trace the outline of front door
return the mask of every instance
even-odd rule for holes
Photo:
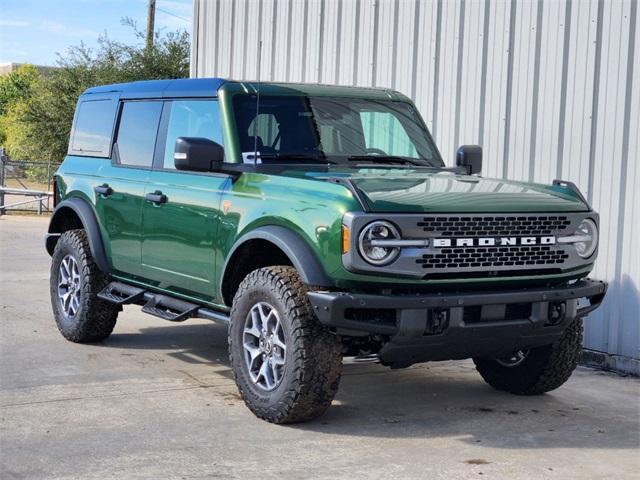
[[[136,279],[141,273],[142,210],[145,187],[151,170],[162,105],[162,101],[130,101],[121,104],[118,124],[111,162],[105,162],[99,173],[100,182],[95,186],[96,202],[96,210],[105,234],[104,243],[115,274]]]
[[[217,99],[188,99],[167,101],[164,106],[154,165],[147,186],[143,211],[144,235],[142,246],[142,262],[143,276],[154,285],[172,292],[215,302],[216,297],[215,261],[216,236],[220,217],[220,205],[222,189],[230,182],[230,177],[224,174],[177,171],[174,165],[174,146],[177,137],[204,137],[223,144]]]

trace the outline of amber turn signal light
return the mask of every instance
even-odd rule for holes
[[[350,239],[349,234],[350,236],[349,228],[344,225],[342,225],[342,252],[343,254],[348,252],[349,250],[349,242]]]

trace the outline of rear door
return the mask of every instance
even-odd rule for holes
[[[113,145],[111,162],[104,165],[100,172],[101,180],[96,189],[96,210],[106,232],[105,245],[111,258],[114,273],[134,278],[138,277],[141,273],[142,210],[145,186],[151,171],[157,134],[162,108],[162,101],[144,101],[123,101],[120,106],[114,145]]]
[[[177,293],[201,298],[207,301],[216,301],[215,263],[216,259],[216,237],[220,215],[221,192],[231,179],[228,175],[215,173],[176,171],[174,164],[174,149],[176,137],[203,137],[224,144],[217,99],[206,98],[201,99],[178,99],[165,102],[156,151],[154,169],[150,174],[143,210],[144,233],[142,247],[142,268],[145,279],[158,287]]]

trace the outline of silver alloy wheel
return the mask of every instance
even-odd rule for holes
[[[81,280],[78,263],[72,255],[66,255],[60,264],[58,276],[58,298],[61,307],[67,317],[72,318],[77,314],[80,305],[81,285]]]
[[[265,391],[271,391],[279,385],[284,375],[286,355],[286,343],[284,333],[278,312],[272,305],[260,301],[251,308],[246,318],[243,333],[243,344],[245,363],[253,383]]]
[[[527,350],[518,350],[511,353],[500,358],[496,359],[496,362],[501,365],[507,367],[514,367],[522,363],[527,357],[529,353],[528,348]]]

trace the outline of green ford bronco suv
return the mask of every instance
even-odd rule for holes
[[[414,104],[399,92],[383,89],[229,81],[221,79],[186,79],[140,82],[91,88],[81,95],[74,118],[68,155],[54,177],[56,206],[46,237],[46,249],[52,256],[50,289],[54,318],[64,338],[76,342],[97,342],[109,337],[123,304],[139,304],[144,312],[176,323],[195,316],[227,324],[231,365],[240,394],[257,417],[276,423],[310,420],[327,410],[337,390],[344,356],[376,356],[382,364],[395,369],[426,361],[472,358],[480,374],[492,387],[521,395],[541,394],[563,385],[575,368],[581,346],[583,317],[602,302],[607,284],[587,278],[597,255],[598,217],[572,183],[557,180],[548,186],[481,178],[481,147],[461,146],[456,155],[456,165],[447,167]]]

